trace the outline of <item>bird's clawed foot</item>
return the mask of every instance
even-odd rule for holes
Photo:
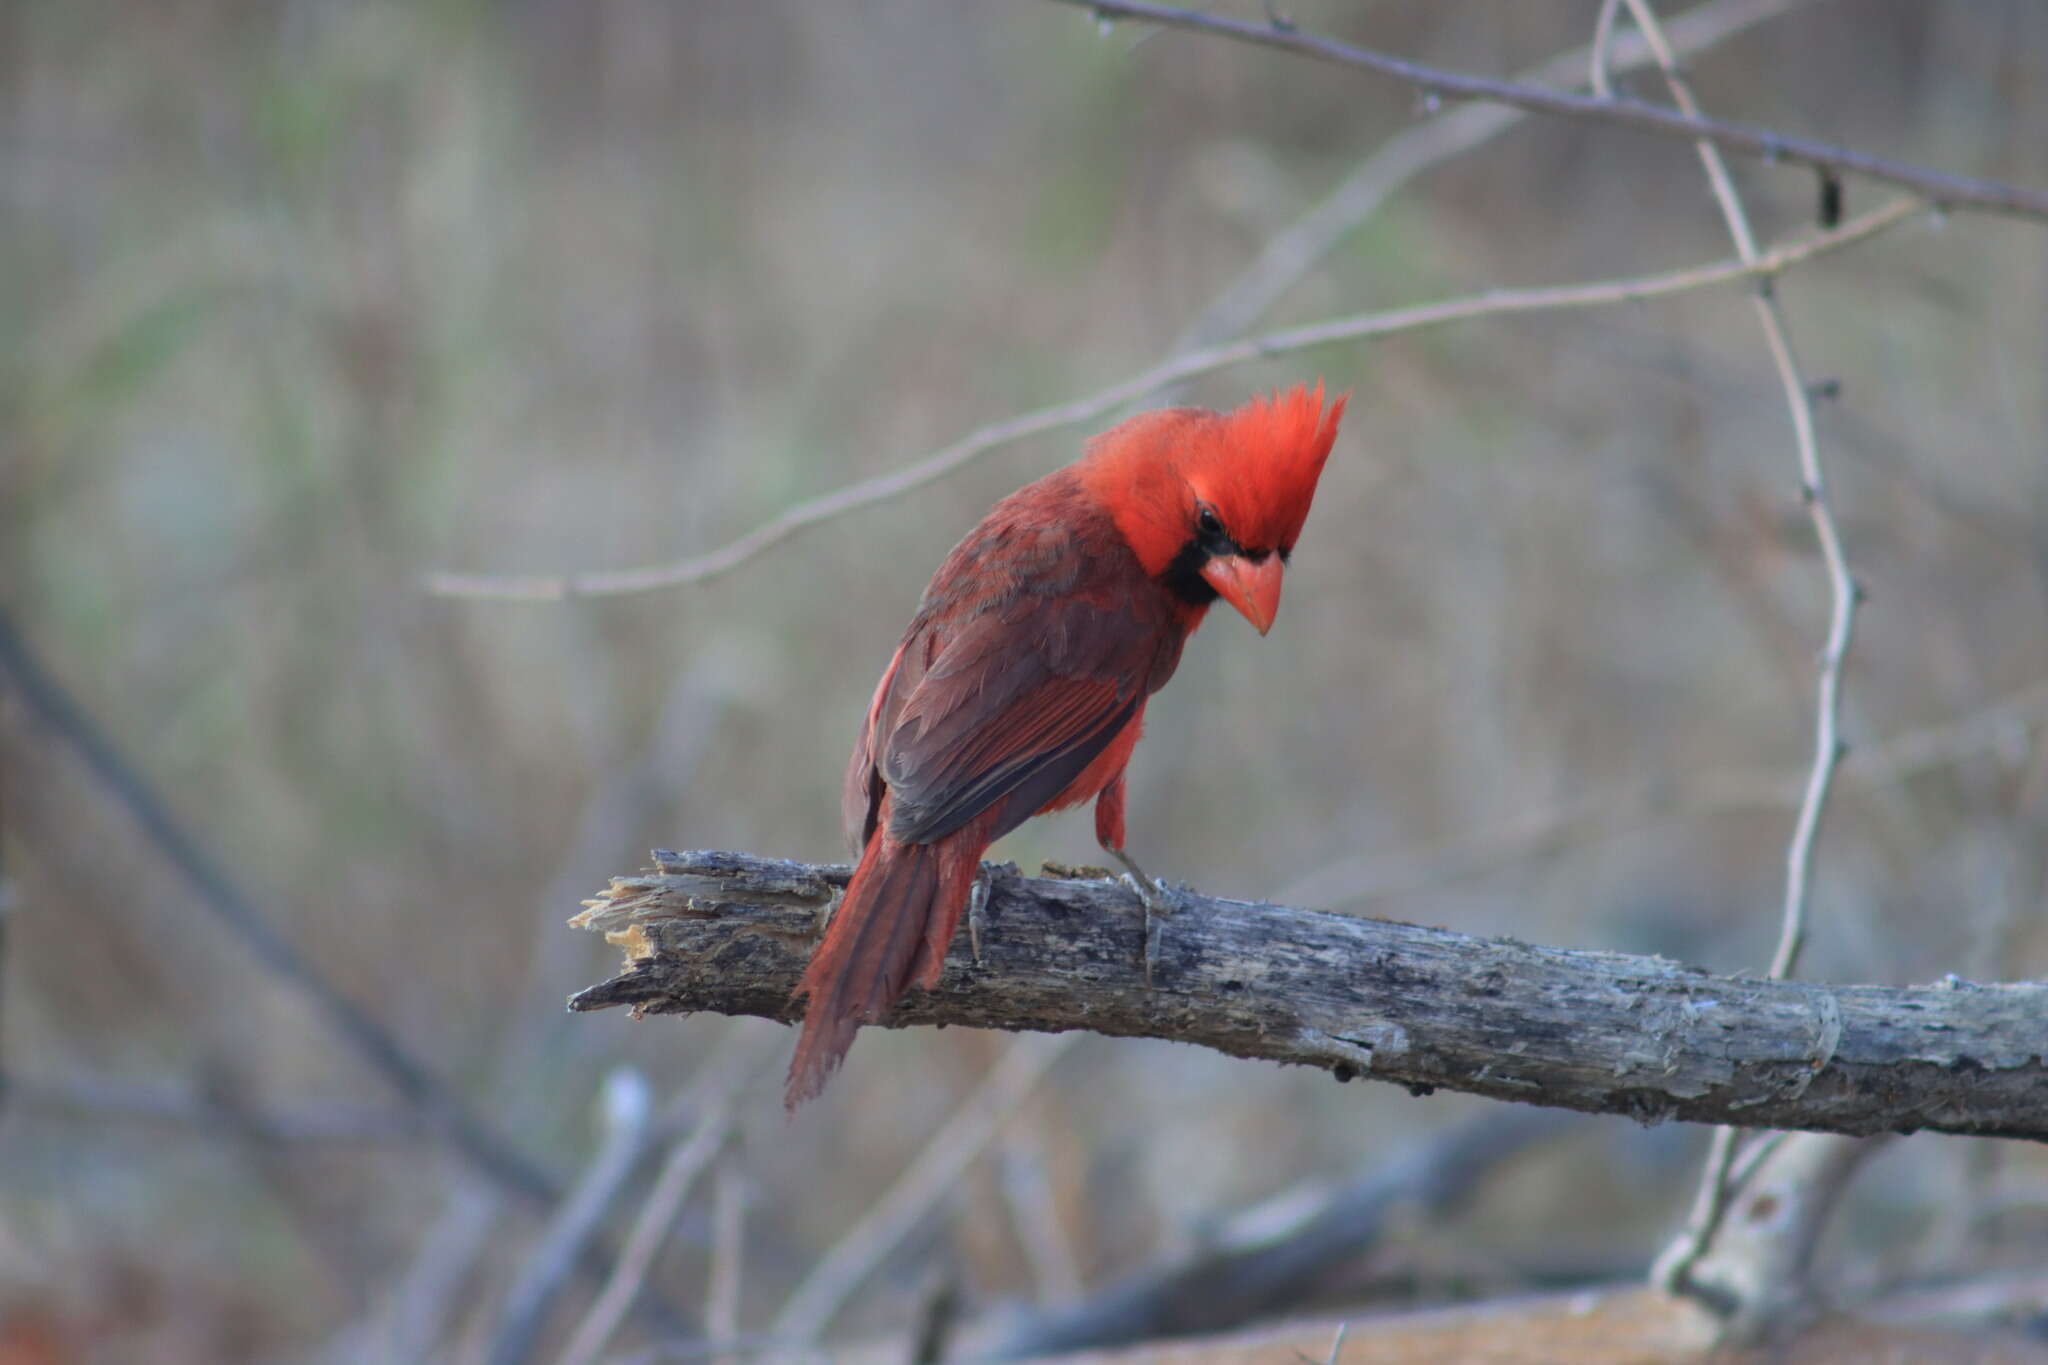
[[[1144,931],[1142,955],[1143,976],[1147,987],[1152,987],[1154,962],[1161,956],[1164,923],[1171,915],[1183,906],[1183,893],[1163,880],[1150,877],[1122,850],[1107,849],[1127,870],[1120,879],[1138,895],[1144,907]]]
[[[976,876],[970,891],[966,915],[972,961],[977,968],[983,965],[981,941],[983,930],[986,926],[986,909],[989,900],[992,880],[988,864],[982,863],[977,866]]]

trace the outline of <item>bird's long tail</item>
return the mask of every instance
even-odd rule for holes
[[[796,992],[809,1001],[787,1081],[786,1106],[791,1110],[819,1093],[846,1055],[860,1026],[881,1017],[914,982],[929,989],[937,984],[947,949],[965,910],[987,841],[971,825],[931,844],[905,844],[888,839],[886,818],[878,824]]]

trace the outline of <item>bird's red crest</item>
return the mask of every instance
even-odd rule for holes
[[[1326,412],[1321,380],[1312,391],[1302,386],[1266,397],[1256,396],[1223,418],[1218,439],[1185,471],[1196,492],[1223,512],[1226,526],[1240,543],[1254,549],[1292,549],[1305,521],[1324,465],[1332,448],[1348,395],[1339,395]]]
[[[1254,398],[1227,414],[1192,408],[1164,409],[1136,416],[1089,441],[1081,472],[1085,484],[1112,512],[1122,533],[1149,572],[1160,572],[1186,540],[1198,503],[1213,507],[1236,542],[1249,550],[1291,550],[1301,531],[1349,396],[1341,393],[1326,408],[1321,380],[1312,389],[1302,386]]]

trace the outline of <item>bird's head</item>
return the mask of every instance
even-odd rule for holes
[[[1284,567],[1301,532],[1349,395],[1339,395],[1326,408],[1321,381],[1311,390],[1302,386],[1251,400],[1228,414],[1190,407],[1142,413],[1090,441],[1079,469],[1084,488],[1105,508],[1146,572],[1161,581],[1191,608],[1204,608],[1220,595],[1264,635],[1277,613]]]

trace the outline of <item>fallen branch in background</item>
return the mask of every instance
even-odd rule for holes
[[[1922,1130],[2048,1140],[2048,1072],[2041,1020],[2048,1015],[2048,983],[1836,986],[1711,975],[1661,958],[1547,948],[1402,924],[1187,894],[1187,906],[1169,921],[1148,989],[1140,966],[1138,899],[1119,883],[1090,879],[1031,879],[995,867],[981,965],[958,943],[937,992],[913,992],[883,1025],[939,1024],[1172,1039],[1243,1057],[1322,1067],[1338,1075],[1626,1117],[1861,1134]],[[849,870],[734,854],[657,852],[655,872],[616,879],[573,923],[605,933],[629,953],[627,971],[570,999],[574,1011],[630,1006],[640,1013],[709,1011],[786,1019],[821,910],[833,901]]]
[[[1374,1160],[1365,1173],[1309,1204],[1283,1195],[1293,1216],[1275,1217],[1269,1205],[1255,1208],[1217,1238],[1166,1264],[1150,1267],[1070,1304],[1023,1314],[1003,1330],[990,1350],[966,1352],[973,1359],[1012,1360],[1234,1328],[1295,1309],[1349,1265],[1369,1256],[1399,1212],[1414,1209],[1439,1217],[1469,1202],[1487,1173],[1539,1142],[1573,1130],[1584,1122],[1550,1110],[1496,1107],[1446,1132],[1433,1132]]]
[[[1699,1305],[1644,1289],[1582,1291],[1413,1312],[1315,1319],[1247,1329],[1229,1335],[1058,1358],[1059,1365],[1443,1365],[1837,1365],[2048,1365],[2048,1349],[2026,1338],[1828,1318],[1790,1340],[1755,1349],[1729,1349],[1714,1342],[1715,1322]]]

